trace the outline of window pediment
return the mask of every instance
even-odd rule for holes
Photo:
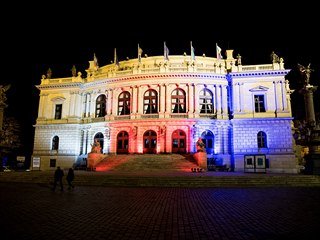
[[[263,92],[268,91],[269,88],[262,86],[259,86],[255,87],[249,90],[251,92]]]
[[[52,102],[59,103],[63,102],[67,99],[66,98],[59,96],[55,97],[54,96],[51,100]]]

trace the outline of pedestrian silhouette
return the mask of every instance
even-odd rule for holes
[[[74,186],[73,184],[74,176],[74,170],[71,168],[69,168],[66,178],[66,179],[68,183],[68,188],[70,191],[71,187],[73,190]]]
[[[57,185],[59,182],[60,188],[60,190],[63,191],[63,184],[62,179],[64,175],[64,173],[59,166],[58,166],[54,174],[54,180],[53,189],[51,190],[55,191]]]

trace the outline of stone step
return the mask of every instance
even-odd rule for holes
[[[155,155],[153,154],[147,155],[149,154],[139,155],[134,154],[132,155],[112,155],[105,157],[105,159],[96,166],[96,170],[101,171],[122,171],[126,172],[145,171],[168,170],[177,170],[190,169],[193,167],[198,167],[195,161],[191,155],[169,154],[159,154]]]
[[[75,170],[75,177],[74,184],[80,186],[95,186],[118,187],[280,187],[284,186],[289,187],[307,186],[308,187],[320,187],[320,175],[284,174],[258,173],[230,172],[210,171],[192,172],[191,168],[198,167],[191,155],[169,154],[145,155],[140,155],[109,155],[96,167],[95,171]],[[0,172],[0,182],[5,182],[12,183],[17,182],[34,183],[46,186],[50,186],[53,182],[54,169],[49,171],[13,172]],[[68,169],[64,169],[65,173]],[[64,183],[67,184],[65,178]]]
[[[320,176],[316,175],[298,175],[268,174],[255,174],[226,172],[222,173],[216,172],[207,172],[199,173],[185,172],[177,174],[176,172],[169,172],[163,173],[155,172],[147,174],[126,172],[121,174],[108,174],[104,172],[75,171],[75,176],[74,184],[80,186],[95,186],[118,187],[196,187],[280,187],[284,186],[289,187],[305,186],[310,187],[320,187]],[[48,185],[52,184],[54,171],[34,171],[30,172],[20,172],[0,173],[0,182],[14,183],[15,182],[34,183]],[[66,185],[65,178],[64,181]]]

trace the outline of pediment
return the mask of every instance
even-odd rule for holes
[[[51,101],[56,102],[63,102],[67,99],[66,98],[59,96],[55,96],[57,97],[53,97],[51,100]]]
[[[262,86],[259,86],[255,87],[249,90],[251,92],[255,92],[268,91],[269,88]]]

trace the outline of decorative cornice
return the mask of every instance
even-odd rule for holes
[[[151,79],[162,79],[183,78],[181,79],[190,78],[199,78],[204,79],[202,78],[211,79],[226,79],[226,75],[224,74],[213,74],[193,73],[166,73],[158,73],[160,74],[137,75],[125,76],[121,77],[117,77],[106,79],[107,82],[129,81],[131,81],[138,80],[136,81]]]
[[[40,85],[36,85],[37,88],[41,90],[48,89],[54,89],[61,88],[59,89],[65,88],[69,88],[76,87],[81,88],[83,85],[83,83],[73,83],[69,82],[71,83],[60,83],[52,84]]]
[[[287,75],[290,71],[288,68],[287,70],[269,71],[262,71],[256,72],[258,71],[250,72],[242,72],[228,73],[233,77],[246,77],[259,76],[257,77],[268,76],[278,75],[280,76]]]

